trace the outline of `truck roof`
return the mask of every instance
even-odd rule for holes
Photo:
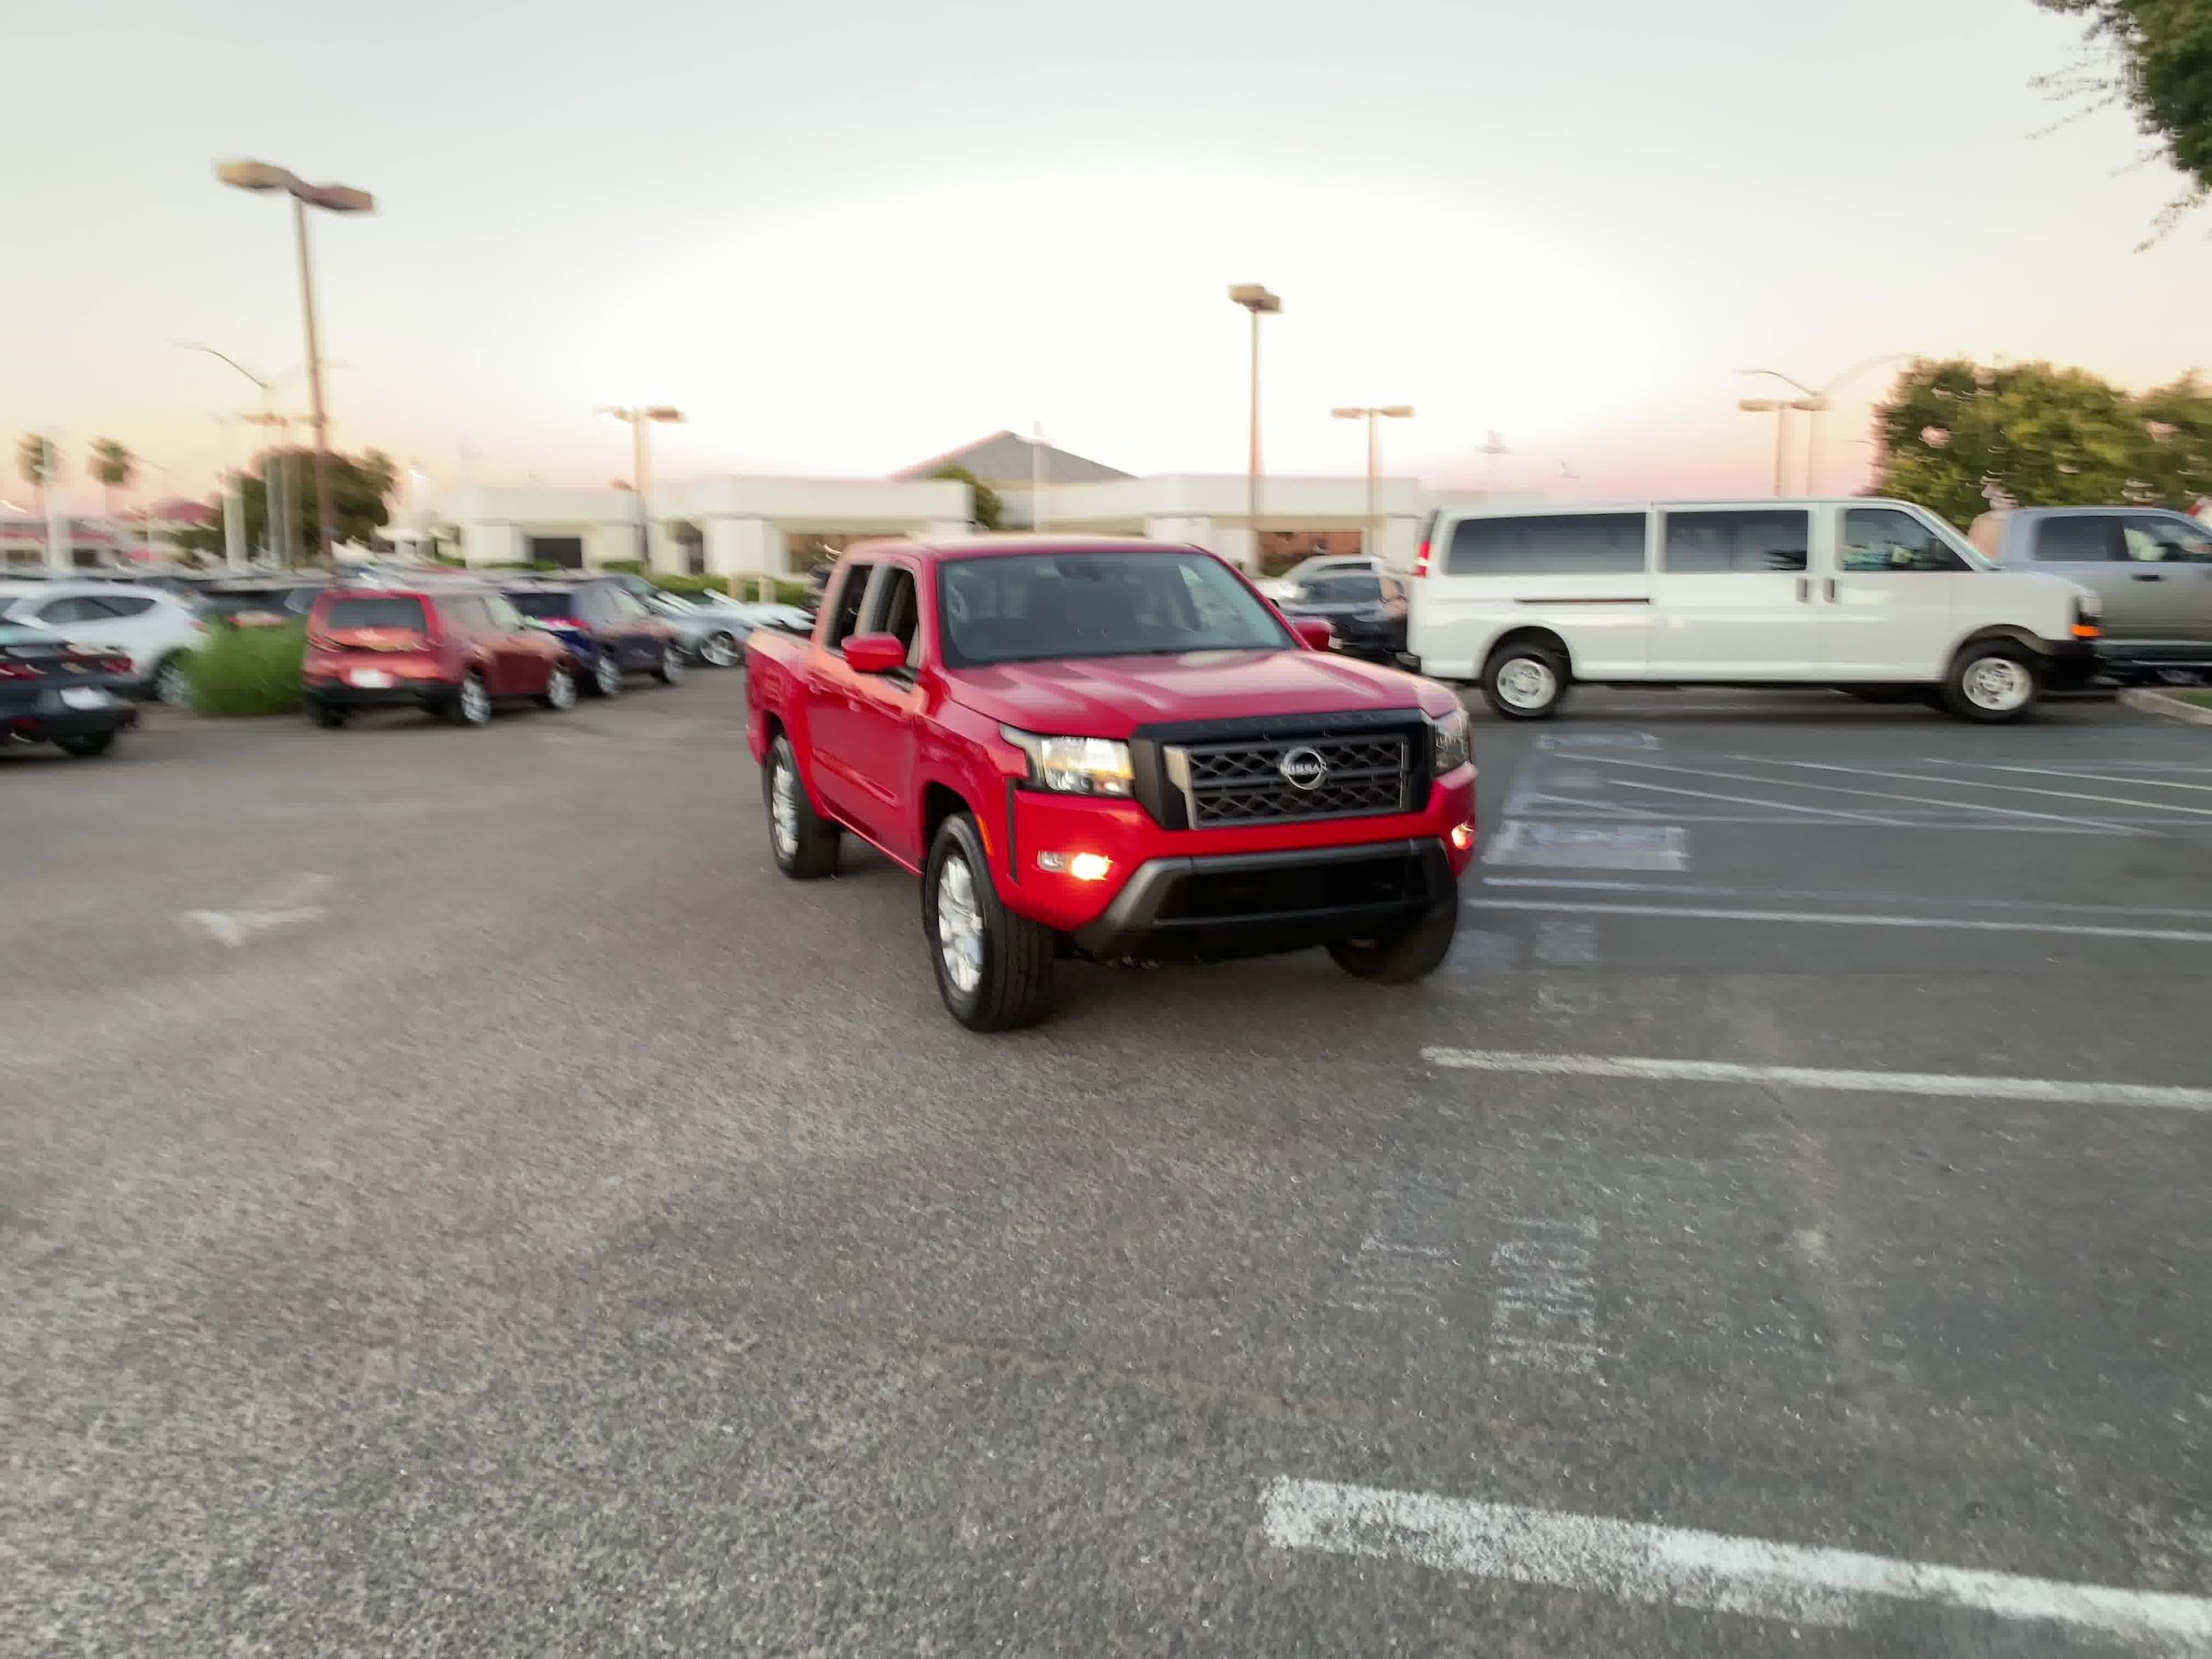
[[[1085,552],[1155,552],[1185,554],[1206,551],[1192,544],[1166,542],[1139,536],[980,534],[972,535],[923,538],[887,538],[852,543],[841,557],[850,557],[897,552],[928,561],[987,557]]]

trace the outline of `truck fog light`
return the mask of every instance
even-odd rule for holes
[[[1475,832],[1473,825],[1468,822],[1462,822],[1448,832],[1448,841],[1455,850],[1465,851],[1471,848],[1475,840]]]
[[[1111,872],[1111,860],[1105,856],[1089,852],[1074,853],[1044,852],[1038,855],[1037,862],[1039,869],[1052,872],[1067,874],[1077,879],[1088,881],[1102,879]]]

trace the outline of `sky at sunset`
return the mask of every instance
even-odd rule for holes
[[[2078,53],[2078,29],[2021,0],[1863,0],[1848,7],[1746,0],[1118,0],[1116,4],[536,0],[353,6],[92,0],[13,19],[7,112],[19,145],[0,203],[0,429],[58,433],[81,503],[84,442],[111,434],[204,491],[255,391],[186,340],[229,352],[304,408],[297,283],[286,211],[213,181],[216,158],[250,156],[376,193],[379,213],[314,226],[335,442],[388,449],[434,481],[600,483],[627,472],[626,434],[591,412],[605,402],[677,403],[691,420],[658,441],[660,475],[735,472],[873,475],[1010,426],[1133,472],[1242,470],[1246,326],[1225,286],[1258,280],[1285,297],[1265,338],[1267,464],[1283,472],[1357,472],[1362,439],[1333,403],[1409,401],[1419,416],[1388,433],[1391,470],[1479,484],[1486,431],[1504,434],[1497,484],[1593,495],[1763,493],[1772,475],[1772,424],[1735,411],[1740,367],[1770,365],[1816,384],[1878,353],[2054,358],[2141,388],[2211,363],[2212,215],[2136,251],[2176,181],[2115,111],[2037,136],[2064,111],[2030,84]],[[1857,486],[1878,368],[1851,381],[1828,430],[1825,484]]]

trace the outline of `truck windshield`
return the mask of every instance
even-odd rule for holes
[[[1015,555],[951,561],[941,567],[939,587],[940,628],[946,660],[955,666],[1065,658],[1287,648],[1294,642],[1265,606],[1222,563],[1204,555],[1162,550]]]

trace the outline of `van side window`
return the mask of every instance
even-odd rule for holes
[[[1490,518],[1463,520],[1455,528],[1445,565],[1446,575],[1609,575],[1642,573],[1646,568],[1646,514],[1640,513],[1540,515],[1524,518]]]
[[[1667,512],[1665,516],[1663,569],[1671,573],[1755,572],[1801,572],[1809,567],[1810,515],[1802,511],[1761,510],[1754,511]]]
[[[1840,568],[1846,572],[1964,572],[1973,568],[1942,540],[1936,531],[1912,515],[1893,508],[1851,508],[1844,512],[1839,549]]]
[[[2111,519],[2102,515],[2070,515],[2042,519],[2034,526],[2033,561],[2071,564],[2110,561],[2119,557],[2111,531]]]
[[[823,640],[825,648],[833,649],[841,648],[844,641],[857,630],[866,588],[875,566],[866,563],[849,564],[845,569],[836,599],[831,609],[832,623]]]

